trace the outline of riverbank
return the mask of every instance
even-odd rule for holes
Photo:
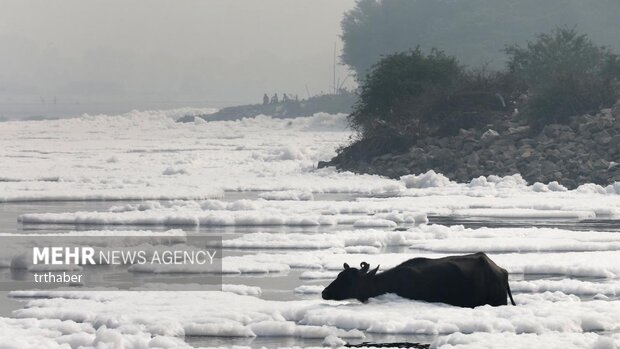
[[[612,108],[602,110],[595,115],[584,115],[573,117],[569,125],[553,124],[547,126],[540,132],[534,132],[515,116],[507,116],[482,129],[461,130],[457,136],[439,138],[427,137],[416,140],[399,138],[362,140],[343,148],[336,157],[327,162],[320,162],[319,167],[335,166],[338,170],[381,175],[391,178],[398,178],[405,175],[424,173],[430,170],[436,171],[457,182],[467,182],[480,176],[521,174],[530,184],[557,182],[568,188],[574,188],[585,183],[594,183],[605,185],[620,181],[620,101]]]
[[[350,93],[341,93],[337,94],[329,94],[314,96],[307,99],[300,100],[296,99],[287,99],[283,101],[275,102],[267,102],[263,104],[242,105],[223,108],[214,113],[210,113],[198,115],[188,115],[176,120],[180,122],[193,122],[197,117],[207,121],[224,121],[237,120],[254,117],[260,115],[266,115],[280,119],[288,119],[313,115],[318,113],[339,114],[349,114],[357,98],[356,94]]]

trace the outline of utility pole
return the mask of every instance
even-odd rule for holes
[[[336,48],[337,42],[334,42],[334,47],[333,66],[333,94],[336,95],[337,88],[336,81]]]

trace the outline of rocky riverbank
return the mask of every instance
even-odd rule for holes
[[[377,174],[393,178],[435,170],[458,182],[467,182],[480,176],[521,174],[530,184],[537,182],[547,183],[556,181],[569,188],[574,188],[583,183],[609,184],[620,180],[620,101],[612,108],[602,110],[595,115],[584,115],[573,117],[569,125],[554,124],[548,125],[540,132],[531,130],[516,117],[505,117],[480,130],[460,130],[459,135],[443,138],[425,137],[416,141],[396,138],[358,141],[345,148],[334,158],[327,162],[320,162],[318,167],[335,166],[339,169],[360,173]]]

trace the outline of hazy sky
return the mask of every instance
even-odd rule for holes
[[[231,103],[250,101],[260,102],[263,93],[288,92],[306,96],[306,84],[311,94],[330,90],[332,83],[333,46],[337,40],[339,48],[340,21],[344,12],[354,6],[354,0],[104,0],[0,0],[0,102],[57,97],[59,102],[72,100],[88,102],[130,101],[209,101]],[[343,79],[348,72],[340,66],[338,75]]]

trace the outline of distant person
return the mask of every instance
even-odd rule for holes
[[[263,105],[265,105],[269,104],[270,100],[267,94],[265,93],[263,97]]]
[[[285,92],[283,95],[283,102],[288,102],[289,100],[289,98],[287,94]]]
[[[276,92],[271,99],[271,104],[275,104],[279,103],[279,100],[278,95]]]

